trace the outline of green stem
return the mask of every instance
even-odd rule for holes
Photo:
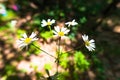
[[[33,44],[32,43],[33,46],[47,54],[52,57],[56,59],[57,59],[57,58],[45,51]]]
[[[79,49],[84,46],[84,42],[81,46],[76,48],[77,49]],[[66,51],[66,53],[74,51],[75,50],[68,50],[70,51]]]
[[[60,50],[61,38],[62,37],[59,37],[58,44],[58,51],[57,56],[58,54],[57,59],[57,74],[58,72],[59,60],[61,52]]]
[[[52,32],[51,26],[48,26],[50,30],[51,35],[53,35]]]

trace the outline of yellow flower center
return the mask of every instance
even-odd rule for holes
[[[88,46],[90,46],[90,42],[89,41],[85,41],[85,45]]]
[[[60,36],[64,36],[64,32],[58,32],[59,37]]]
[[[30,43],[32,39],[31,38],[27,38],[23,41],[28,44]]]
[[[47,22],[47,25],[51,25],[51,22]]]

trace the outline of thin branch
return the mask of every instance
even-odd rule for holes
[[[33,44],[32,45],[43,52],[56,59],[57,59],[57,58],[45,51]]]
[[[65,53],[71,52],[77,49],[80,49],[80,48],[84,46],[84,42],[81,46],[76,48],[76,49],[67,51]]]

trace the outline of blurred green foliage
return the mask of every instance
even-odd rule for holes
[[[74,56],[75,68],[77,70],[81,70],[79,71],[83,72],[87,69],[89,68],[90,62],[88,62],[85,58],[85,57],[83,53],[79,51],[80,52],[76,51],[78,52],[75,52]]]
[[[68,66],[68,61],[69,61],[68,57],[68,53],[61,53],[60,58],[60,64],[62,67],[66,69]]]
[[[40,33],[41,37],[47,40],[47,39],[52,37],[51,32],[49,31],[44,32]]]
[[[29,45],[27,51],[28,49],[27,54],[27,55],[31,56],[29,55],[34,54],[36,55],[40,54],[41,51],[32,45]],[[40,48],[40,44],[39,46],[38,42],[34,42],[31,44],[33,44]]]
[[[0,20],[4,21],[8,21],[16,18],[17,16],[17,14],[10,10],[7,10],[6,16],[0,16]]]
[[[47,70],[51,70],[52,68],[51,64],[50,63],[46,63],[48,64],[45,64],[44,68]]]

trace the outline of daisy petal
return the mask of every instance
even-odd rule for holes
[[[55,23],[55,22],[54,18],[51,22],[51,23]]]
[[[27,38],[27,36],[25,32],[22,36],[24,37],[22,38]]]
[[[63,33],[66,34],[71,30],[67,30]]]
[[[29,38],[34,38],[36,35],[33,31]]]
[[[58,26],[56,26],[55,29],[56,32],[60,32],[60,27]]]
[[[48,19],[47,22],[50,22],[50,19]]]
[[[92,43],[96,41],[95,40],[92,39],[88,42]]]
[[[57,32],[55,31],[52,32],[55,34],[57,34]]]
[[[88,40],[88,36],[85,34],[83,35],[82,36],[83,40],[86,41]]]

